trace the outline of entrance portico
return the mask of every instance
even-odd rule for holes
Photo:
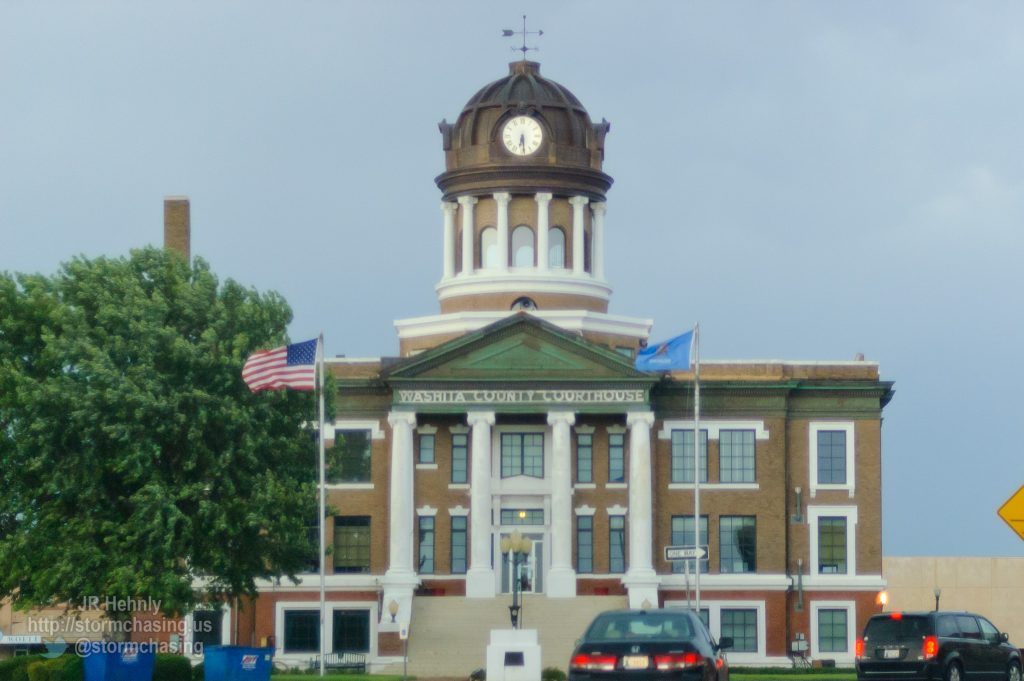
[[[396,600],[402,608],[417,581],[413,564],[414,471],[412,445],[417,425],[429,428],[432,417],[458,418],[469,430],[468,568],[465,573],[465,595],[470,598],[491,598],[509,589],[510,569],[500,551],[500,539],[516,529],[534,542],[529,560],[530,590],[554,598],[571,598],[577,595],[577,574],[573,563],[575,427],[591,417],[626,426],[629,448],[629,474],[620,487],[628,488],[630,572],[624,575],[647,595],[653,575],[651,551],[652,541],[650,456],[650,427],[654,420],[649,405],[649,389],[658,379],[637,372],[626,358],[580,342],[571,334],[522,313],[493,325],[473,343],[461,339],[402,362],[387,377],[393,396],[390,426],[403,431],[392,438],[391,464],[389,569],[385,581],[385,601],[390,603],[391,591],[404,590]],[[593,427],[583,425],[583,432],[593,433]]]

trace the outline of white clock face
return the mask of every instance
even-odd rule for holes
[[[543,131],[539,123],[529,116],[516,116],[508,121],[503,128],[502,137],[505,147],[513,154],[524,156],[534,153],[540,147],[543,137]]]

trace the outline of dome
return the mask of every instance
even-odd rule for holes
[[[595,199],[601,198],[612,180],[601,172],[604,152],[604,138],[611,126],[605,120],[595,125],[586,110],[574,94],[559,83],[541,76],[539,63],[524,60],[510,63],[508,75],[483,87],[466,102],[454,125],[444,121],[439,124],[446,156],[446,172],[436,179],[446,196],[467,191],[471,193],[492,191],[510,177],[518,177],[520,181],[507,188],[513,190],[549,185],[552,189],[577,187]],[[511,118],[528,116],[539,124],[543,141],[537,152],[529,155],[511,155],[500,142],[502,126]]]
[[[528,112],[538,114],[545,120],[555,143],[580,147],[587,147],[587,133],[591,127],[590,117],[575,95],[563,86],[540,75],[540,66],[537,62],[520,61],[509,64],[509,75],[483,87],[467,102],[455,125],[457,142],[463,147],[487,143],[495,122],[506,114]]]

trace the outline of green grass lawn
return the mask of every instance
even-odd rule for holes
[[[810,672],[788,672],[784,670],[774,670],[770,672],[730,672],[730,681],[855,681],[856,673],[852,670],[847,671],[817,673],[817,670]]]
[[[824,671],[820,670],[799,670],[773,669],[771,670],[743,670],[733,671],[730,675],[731,681],[854,681],[857,677],[853,670]],[[324,675],[325,681],[401,681],[402,675],[376,675],[351,673],[347,674],[335,673]],[[275,673],[270,681],[318,681],[319,677],[314,674],[301,674]],[[409,676],[410,681],[415,680],[415,676]]]

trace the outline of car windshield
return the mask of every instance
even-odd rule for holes
[[[687,639],[692,637],[694,632],[689,619],[685,613],[657,612],[648,612],[644,613],[607,613],[597,618],[587,633],[586,638],[590,641]]]
[[[864,635],[865,639],[878,641],[889,640],[920,639],[930,634],[928,618],[924,616],[904,616],[898,619],[891,617],[880,617],[869,619]]]

